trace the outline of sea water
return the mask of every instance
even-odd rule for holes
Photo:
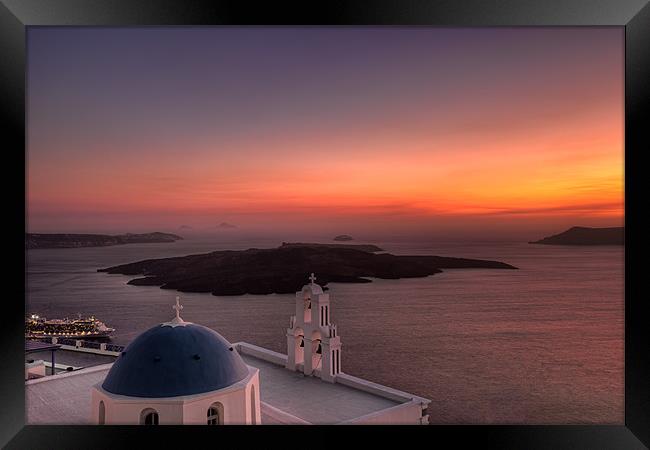
[[[347,373],[431,399],[430,422],[442,424],[579,424],[623,424],[624,416],[624,249],[616,246],[591,247],[547,246],[508,242],[373,242],[392,254],[435,255],[498,260],[516,266],[518,270],[476,269],[455,269],[424,278],[374,281],[366,284],[330,283],[331,317],[342,339],[342,370]],[[28,250],[26,310],[50,318],[92,314],[116,330],[112,342],[125,345],[148,328],[172,318],[175,295],[182,297],[182,318],[215,329],[231,342],[245,341],[286,354],[286,329],[294,309],[294,295],[271,295],[215,296],[208,294],[191,294],[125,284],[133,277],[97,273],[97,269],[144,259],[186,255],[226,249],[271,248],[282,242],[271,239],[214,239],[189,239],[165,244],[139,244],[94,248]]]

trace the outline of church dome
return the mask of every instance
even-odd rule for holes
[[[158,325],[144,332],[129,344],[110,369],[102,385],[105,391],[115,394],[136,397],[156,398],[182,396],[203,393],[227,387],[247,377],[249,373],[247,366],[237,352],[227,340],[215,331],[203,326],[183,321],[179,320]]]

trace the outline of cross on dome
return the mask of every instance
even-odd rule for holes
[[[176,315],[171,321],[160,324],[163,326],[169,326],[173,327],[178,326],[185,326],[191,322],[185,322],[180,316],[180,312],[183,308],[183,305],[180,304],[180,298],[178,295],[176,298],[176,303],[171,308],[176,311]]]
[[[309,278],[310,281],[312,285],[313,285],[316,279],[316,278],[313,272],[312,272]]]
[[[183,308],[183,307],[180,303],[180,298],[178,295],[176,298],[176,304],[172,306],[172,309],[176,310],[176,319],[178,320],[182,320],[180,317],[180,312]]]

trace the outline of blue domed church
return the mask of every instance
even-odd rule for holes
[[[180,316],[181,305],[177,296],[175,308],[177,314],[172,320],[153,327],[140,335],[127,346],[114,363],[103,381],[92,388],[92,410],[97,424],[142,424],[146,425],[169,424],[260,424],[259,370],[246,364],[233,346],[223,337],[212,329],[183,320]]]

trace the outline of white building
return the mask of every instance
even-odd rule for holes
[[[428,424],[426,410],[430,400],[346,374],[341,370],[341,341],[335,325],[330,321],[330,298],[315,281],[313,273],[309,283],[296,293],[296,315],[291,317],[287,335],[287,355],[242,342],[231,344],[216,332],[206,327],[183,321],[180,316],[181,306],[177,298],[175,318],[144,332],[131,342],[114,363],[26,381],[27,417],[28,424],[282,424]]]
[[[152,328],[138,336],[120,355],[110,369],[104,380],[92,387],[92,422],[99,424],[260,424],[259,370],[246,364],[228,341],[211,329],[182,320],[179,313],[182,307],[177,296],[176,316],[173,320]]]

